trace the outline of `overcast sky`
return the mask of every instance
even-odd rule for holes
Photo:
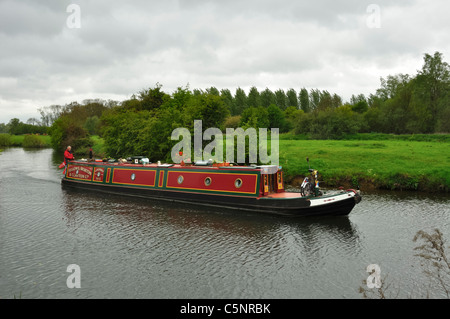
[[[218,89],[229,88],[233,94],[239,86],[247,92],[252,85],[263,91],[266,87],[273,90],[294,88],[297,92],[303,87],[309,89],[316,88],[338,94],[346,101],[354,94],[373,94],[380,85],[380,78],[400,73],[415,74],[422,66],[424,53],[442,52],[446,61],[450,62],[450,0],[436,0],[397,1],[353,0],[344,1],[320,0],[309,1],[291,0],[219,0],[112,1],[0,0],[0,124],[16,117],[25,122],[30,117],[39,118],[38,108],[55,104],[63,104],[93,98],[123,101],[144,88],[152,87],[159,81],[166,93],[172,93],[178,86],[205,89],[215,85]]]

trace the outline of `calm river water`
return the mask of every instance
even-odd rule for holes
[[[435,196],[412,193],[362,193],[363,199],[347,217],[321,218],[291,218],[212,209],[200,209],[183,205],[68,190],[61,187],[62,170],[57,169],[62,160],[60,154],[53,154],[52,150],[25,150],[11,147],[0,154],[0,299],[25,298],[256,298],[290,299],[311,298],[362,298],[358,290],[368,276],[366,269],[369,264],[379,264],[381,275],[390,286],[388,293],[400,297],[424,298],[428,292],[434,298],[445,297],[442,290],[426,276],[414,249],[419,244],[412,241],[418,230],[431,231],[438,227],[450,243],[450,200],[448,195]],[[71,273],[67,272],[67,266],[77,264],[81,271],[81,288],[69,289],[66,282]]]

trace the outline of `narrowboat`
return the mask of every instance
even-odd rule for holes
[[[135,196],[153,199],[220,207],[254,212],[294,216],[348,215],[361,199],[360,192],[352,189],[336,191],[331,194],[325,194],[319,190],[317,178],[317,171],[310,169],[311,179],[305,178],[300,192],[287,192],[285,188],[282,168],[276,165],[246,166],[233,165],[228,163],[214,164],[210,161],[204,161],[188,164],[174,164],[150,163],[146,158],[134,157],[127,160],[91,161],[84,160],[68,162],[62,181],[63,186],[74,187],[116,194]]]

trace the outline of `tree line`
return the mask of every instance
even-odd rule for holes
[[[368,96],[363,94],[353,95],[345,104],[339,95],[325,90],[301,88],[297,91],[292,88],[286,91],[280,89],[273,91],[267,88],[261,91],[252,86],[247,93],[239,86],[233,94],[229,89],[208,88],[204,90],[179,87],[170,94],[163,91],[161,84],[142,90],[123,101],[86,100],[81,103],[74,102],[63,106],[55,105],[39,109],[41,119],[30,119],[27,125],[45,128],[52,137],[53,146],[59,150],[70,144],[76,149],[85,149],[94,143],[89,136],[98,135],[103,137],[108,155],[114,157],[136,154],[146,154],[152,159],[163,159],[169,156],[171,148],[175,142],[170,139],[172,130],[181,126],[193,130],[194,119],[202,119],[204,128],[216,127],[224,131],[226,127],[237,128],[279,128],[281,133],[289,132],[319,139],[338,139],[346,134],[370,132],[382,133],[409,134],[450,132],[450,67],[438,51],[431,55],[425,53],[423,66],[415,75],[399,74],[380,79],[380,88]],[[16,135],[22,132],[18,127],[25,127],[16,118],[6,125],[0,123],[0,129]]]

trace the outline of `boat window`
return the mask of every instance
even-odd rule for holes
[[[184,177],[181,175],[180,175],[177,180],[178,184],[182,184],[184,180]]]
[[[243,183],[241,179],[239,178],[237,179],[236,179],[234,184],[236,188],[240,188],[241,187]]]
[[[204,182],[205,186],[210,186],[212,181],[210,177],[206,177]]]
[[[136,177],[137,176],[133,173],[131,176],[131,180],[134,181]]]

